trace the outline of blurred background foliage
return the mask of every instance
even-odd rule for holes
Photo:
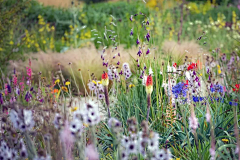
[[[190,41],[195,40],[204,32],[209,35],[206,43],[200,43],[206,50],[212,50],[212,46],[221,48],[223,52],[239,52],[240,28],[239,29],[240,19],[239,21],[240,13],[238,6],[237,8],[238,1],[230,0],[207,0],[203,1],[161,0],[146,0],[146,4],[141,0],[110,1],[98,0],[87,1],[88,3],[81,1],[69,1],[69,7],[63,8],[47,6],[34,0],[19,0],[16,4],[14,0],[0,0],[1,5],[0,26],[0,32],[1,38],[0,43],[1,67],[7,65],[8,61],[21,58],[24,59],[25,53],[51,50],[55,52],[63,52],[71,48],[77,48],[87,46],[93,42],[97,48],[100,47],[99,41],[102,41],[104,45],[109,46],[111,45],[110,41],[105,40],[103,34],[106,27],[118,33],[118,41],[129,49],[135,42],[138,37],[144,37],[142,30],[140,29],[142,19],[151,21],[148,29],[151,33],[156,35],[151,43],[160,48],[163,42],[167,40],[182,41],[186,40]],[[132,15],[138,14],[142,12],[147,16],[140,19],[134,19],[132,24],[129,19]],[[91,30],[95,29],[100,33],[97,37]],[[131,29],[137,34],[129,37]],[[178,35],[181,29],[181,36]],[[134,28],[134,26],[139,26],[139,28]],[[183,22],[180,21],[182,16]],[[116,25],[115,27],[112,22]]]

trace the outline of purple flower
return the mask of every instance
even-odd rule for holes
[[[136,41],[137,45],[141,43],[140,42],[138,38]]]
[[[11,93],[11,87],[8,83],[7,85],[8,93]]]
[[[224,53],[221,58],[223,60],[221,61],[226,61],[226,54]]]
[[[122,69],[119,73],[119,75],[122,75],[123,73]]]
[[[140,49],[139,50],[137,54],[138,56],[139,54],[139,58],[140,57],[142,53]]]
[[[133,16],[131,15],[130,19],[129,17],[130,21],[133,21]]]
[[[150,37],[149,31],[145,37],[149,43]]]
[[[118,65],[121,63],[118,61],[117,64]]]
[[[137,14],[133,15],[135,16],[139,15]]]
[[[25,99],[28,103],[29,101],[32,97],[32,96],[28,91],[25,96]]]
[[[133,29],[131,29],[130,36],[134,35],[133,34]]]
[[[139,62],[137,66],[140,67],[140,66]]]
[[[149,21],[148,22],[147,20],[146,25],[149,25]]]
[[[149,47],[146,53],[147,56],[150,52],[150,50]]]
[[[119,58],[120,57],[120,53],[118,53]]]
[[[2,92],[1,94],[0,92],[0,104],[3,104]]]

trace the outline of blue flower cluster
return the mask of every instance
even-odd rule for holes
[[[213,92],[221,92],[222,94],[223,90],[223,86],[222,86],[218,84],[219,85],[214,85],[210,87],[210,91]]]
[[[187,87],[184,83],[180,82],[176,84],[172,89],[172,93],[174,94],[175,98],[178,98],[180,96],[186,97],[187,91]]]
[[[194,102],[200,102],[204,100],[204,97],[198,97],[194,96],[192,97]]]
[[[231,101],[230,100],[229,105],[234,106],[238,106],[238,103],[233,101]]]

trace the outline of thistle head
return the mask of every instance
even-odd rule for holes
[[[109,82],[108,74],[105,72],[102,74],[102,85],[104,86],[108,86]]]

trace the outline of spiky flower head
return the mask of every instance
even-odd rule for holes
[[[147,94],[151,94],[153,90],[153,80],[151,74],[148,76],[147,75],[146,86],[146,90]]]
[[[109,82],[108,74],[105,72],[102,74],[102,85],[104,86],[108,86]]]

